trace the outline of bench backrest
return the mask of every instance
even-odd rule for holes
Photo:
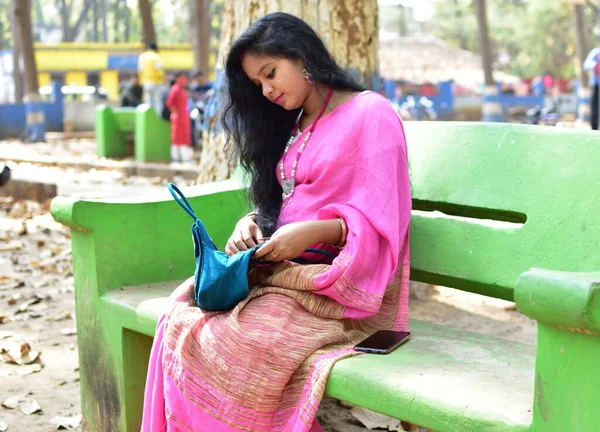
[[[405,126],[409,151],[413,204],[411,228],[412,279],[461,289],[510,300],[519,275],[533,267],[567,271],[600,271],[600,133],[551,127],[509,124],[438,122],[407,122]]]

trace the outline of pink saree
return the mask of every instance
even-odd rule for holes
[[[262,432],[281,431],[314,432],[323,430],[316,421],[316,415],[330,370],[336,361],[355,354],[352,346],[378,329],[406,330],[408,325],[409,223],[411,204],[406,147],[401,121],[385,97],[365,91],[321,118],[297,166],[295,195],[281,213],[279,225],[300,221],[344,217],[348,226],[347,245],[341,250],[329,245],[313,245],[338,255],[331,264],[308,264],[281,263],[271,267],[253,270],[249,276],[252,288],[248,297],[229,312],[205,312],[194,305],[192,278],[174,291],[158,324],[151,355],[145,395],[142,431],[253,431]],[[296,155],[302,136],[290,148],[289,155]],[[290,172],[294,157],[286,159],[286,172]]]

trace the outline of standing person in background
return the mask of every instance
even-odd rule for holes
[[[590,52],[583,63],[583,69],[590,72],[590,86],[592,90],[591,107],[591,125],[593,130],[598,130],[598,113],[599,91],[600,69],[600,47],[596,47]]]
[[[150,104],[158,115],[161,116],[163,102],[162,100],[164,77],[164,72],[156,42],[149,42],[147,50],[140,55],[138,61],[138,69],[140,73],[140,77],[144,90],[144,103]]]
[[[190,120],[188,112],[188,98],[186,90],[187,79],[183,72],[178,72],[175,77],[175,83],[171,87],[166,102],[166,106],[170,109],[171,137],[171,160],[177,162],[192,162],[193,151],[191,145],[191,131]]]

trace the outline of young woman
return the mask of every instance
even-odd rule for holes
[[[175,77],[175,82],[171,87],[165,103],[171,112],[170,116],[171,130],[171,160],[175,162],[193,162],[193,152],[191,144],[191,128],[190,119],[188,111],[188,96],[185,88],[187,83],[186,75],[182,72],[178,72]]]
[[[276,264],[252,270],[250,295],[229,312],[205,312],[194,305],[192,279],[172,293],[167,310],[159,321],[150,362],[145,401],[143,431],[175,430],[198,431],[323,431],[315,417],[330,369],[337,360],[356,354],[351,347],[378,329],[406,330],[408,322],[409,223],[411,203],[406,147],[402,124],[388,100],[376,93],[362,90],[335,62],[315,32],[304,21],[282,12],[260,18],[233,43],[225,66],[229,99],[223,125],[241,163],[252,174],[250,196],[257,210],[239,220],[225,248],[229,256],[263,242],[253,257]],[[337,256],[334,260],[315,262],[320,256],[303,252],[309,247],[326,250]],[[299,265],[288,260],[300,256],[314,263]]]

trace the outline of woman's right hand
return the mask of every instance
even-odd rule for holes
[[[230,256],[241,251],[247,250],[259,244],[264,242],[263,236],[262,232],[254,220],[255,216],[249,214],[238,221],[232,234],[228,240],[225,250],[226,253]]]

